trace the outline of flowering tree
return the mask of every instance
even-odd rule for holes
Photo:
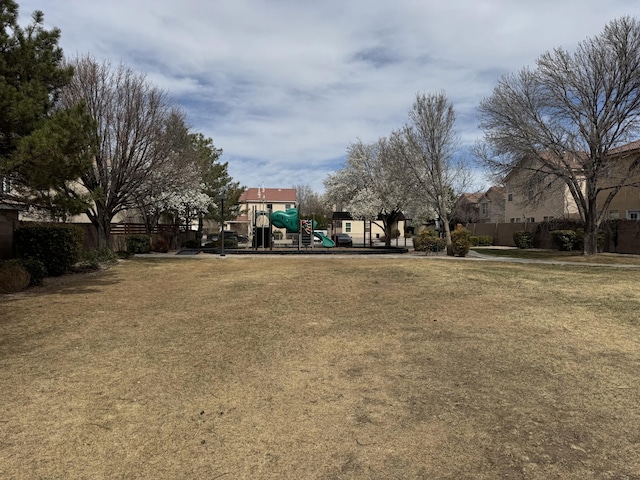
[[[356,218],[370,220],[384,228],[386,246],[390,246],[391,238],[391,228],[402,216],[402,211],[409,201],[409,193],[400,180],[398,157],[391,144],[386,138],[381,138],[374,144],[365,144],[359,140],[348,148],[347,161],[346,166],[341,170],[329,176],[324,182],[327,196],[331,202],[340,204]]]

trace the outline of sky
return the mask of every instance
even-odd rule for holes
[[[640,16],[640,1],[624,0],[272,0],[18,0],[23,26],[35,9],[45,12],[45,25],[61,29],[61,45],[67,58],[89,54],[99,61],[122,64],[144,75],[152,84],[166,91],[170,98],[183,109],[191,129],[213,139],[215,146],[221,149],[231,177],[246,187],[288,188],[305,183],[321,194],[325,177],[343,167],[348,146],[355,141],[373,142],[405,124],[417,93],[445,93],[455,108],[461,155],[483,135],[477,128],[477,108],[482,99],[490,95],[500,77],[534,64],[538,56],[559,46],[572,52],[580,41],[599,34],[610,20],[626,15]],[[489,187],[478,170],[476,183],[478,188]]]

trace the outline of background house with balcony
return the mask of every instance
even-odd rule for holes
[[[285,238],[287,231],[274,227],[270,227],[269,214],[276,211],[285,211],[296,207],[297,202],[296,188],[270,188],[258,187],[246,189],[240,197],[240,215],[234,219],[225,222],[226,229],[235,231],[241,235],[246,235],[253,244],[254,238],[263,240],[258,246],[263,246],[271,232],[278,237]]]

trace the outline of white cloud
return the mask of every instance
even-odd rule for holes
[[[446,91],[458,114],[458,130],[465,145],[479,137],[474,112],[480,100],[490,93],[500,75],[533,63],[542,52],[561,46],[570,50],[585,37],[598,34],[610,19],[624,15],[640,15],[640,7],[631,1],[576,0],[525,2],[506,0],[395,0],[328,0],[321,2],[302,2],[295,0],[218,0],[214,2],[154,0],[58,0],[42,5],[41,0],[20,1],[23,17],[36,9],[44,10],[46,23],[62,29],[61,43],[67,55],[91,53],[94,57],[124,64],[147,74],[149,80],[167,91],[185,109],[192,127],[213,138],[235,179],[248,186],[286,187],[305,182],[320,191],[326,174],[338,167],[349,143],[359,138],[369,142],[387,134],[404,123],[416,92]]]

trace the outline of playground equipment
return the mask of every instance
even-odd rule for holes
[[[270,214],[269,218],[272,225],[278,228],[284,228],[289,233],[300,233],[300,224],[299,213],[296,207],[285,211],[276,211]],[[335,247],[335,242],[321,232],[313,231],[317,225],[317,223],[314,219],[312,227],[308,233],[313,233],[314,236],[320,239],[323,246],[328,248]]]

